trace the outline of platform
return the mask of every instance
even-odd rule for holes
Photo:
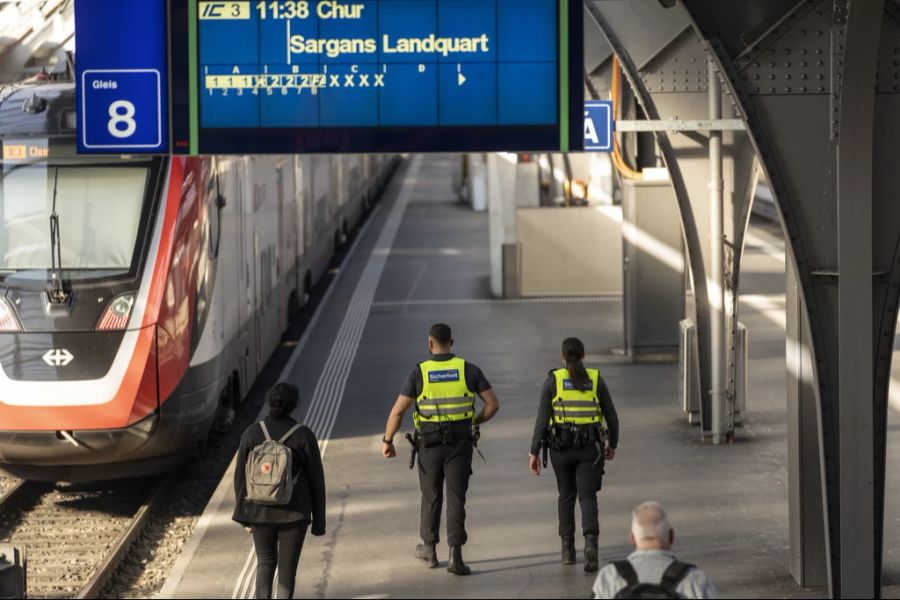
[[[676,531],[677,555],[706,569],[723,597],[819,597],[824,591],[799,590],[787,571],[788,557],[783,243],[764,229],[752,227],[743,274],[742,319],[750,329],[750,380],[745,423],[734,444],[721,447],[700,444],[698,430],[684,423],[678,401],[677,364],[626,364],[609,353],[622,344],[622,307],[620,298],[491,300],[489,295],[488,218],[457,203],[451,190],[449,157],[409,158],[358,242],[285,377],[301,388],[305,419],[322,439],[328,490],[328,534],[322,538],[308,538],[299,569],[297,597],[589,597],[593,578],[577,567],[560,565],[553,473],[533,477],[527,470],[527,451],[544,373],[557,366],[560,340],[569,335],[580,335],[609,385],[622,423],[620,447],[601,492],[601,558],[612,559],[625,555],[631,507],[641,500],[658,499],[667,508]],[[452,325],[458,354],[482,367],[503,404],[498,418],[484,426],[481,447],[488,462],[476,459],[467,508],[469,541],[464,554],[475,573],[466,579],[424,568],[411,554],[418,539],[418,483],[402,443],[398,459],[387,461],[379,454],[385,419],[409,370],[426,356],[427,327],[440,320]],[[249,535],[229,520],[233,504],[230,482],[224,481],[160,595],[182,598],[228,598],[252,593]],[[885,597],[900,596],[900,476],[888,474],[885,550]],[[892,410],[889,442],[890,464],[897,464],[900,436],[898,413]],[[444,567],[448,548],[442,542],[438,552]]]

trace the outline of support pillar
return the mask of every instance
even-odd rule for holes
[[[823,525],[825,521],[825,506],[821,482],[822,467],[817,386],[809,349],[812,343],[799,281],[792,263],[789,259],[786,263],[786,341],[788,460],[789,568],[799,586],[811,588],[825,588],[828,583],[827,556],[827,541]]]
[[[839,93],[838,126],[832,130],[837,143],[836,168],[838,287],[838,408],[837,413],[840,557],[831,569],[838,569],[843,598],[874,598],[882,585],[873,576],[876,557],[873,524],[875,520],[873,374],[873,267],[872,256],[873,158],[875,115],[875,81],[883,3],[855,0],[845,7],[836,2],[835,25],[832,29],[832,51],[839,66],[847,65],[833,78],[832,87]]]
[[[517,261],[518,253],[511,250],[511,246],[518,244],[517,226],[516,185],[517,176],[515,155],[503,155],[492,153],[486,155],[487,201],[490,221],[489,232],[491,274],[490,281],[492,295],[497,298],[512,297],[518,296],[518,290],[509,289],[510,282],[518,282],[518,277],[512,274],[518,272],[519,266]]]
[[[698,33],[708,40],[749,131],[779,207],[791,257],[803,297],[804,325],[810,336],[801,336],[815,379],[821,450],[820,478],[826,512],[822,527],[827,540],[829,594],[841,598],[879,597],[881,590],[881,568],[887,390],[900,287],[900,211],[896,201],[900,175],[896,169],[897,125],[900,115],[900,88],[890,83],[900,37],[895,3],[882,0],[820,0],[736,4],[725,10],[718,3],[684,0],[677,5],[689,12]],[[802,522],[792,522],[794,531],[802,531]],[[761,22],[777,25],[752,29]]]
[[[719,131],[709,131],[710,197],[710,265],[711,281],[707,287],[710,298],[709,303],[711,315],[710,331],[711,407],[711,434],[713,443],[717,444],[727,441],[731,433],[731,426],[729,422],[726,374],[727,357],[726,342],[724,250],[725,243],[724,230],[724,189],[722,143],[723,133]],[[709,119],[715,121],[722,118],[722,90],[717,69],[712,58],[708,58]]]

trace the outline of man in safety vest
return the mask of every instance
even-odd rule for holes
[[[443,484],[446,479],[447,497],[447,539],[450,549],[449,572],[458,575],[468,575],[471,571],[463,561],[461,548],[467,541],[465,504],[478,426],[494,417],[499,409],[499,401],[480,368],[452,354],[453,341],[450,326],[438,324],[430,328],[428,344],[432,358],[417,365],[406,381],[388,419],[383,440],[383,455],[389,459],[395,457],[394,436],[400,430],[405,413],[413,406],[416,429],[414,447],[418,452],[418,468],[421,492],[421,515],[420,534],[423,541],[416,549],[416,556],[432,568],[439,566],[436,552],[443,499]],[[480,397],[484,404],[483,411],[476,415],[475,396]]]

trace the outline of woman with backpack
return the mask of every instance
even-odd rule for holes
[[[236,504],[233,519],[252,534],[257,557],[256,598],[271,598],[276,566],[278,571],[277,598],[293,598],[297,568],[308,528],[314,536],[324,536],[326,497],[323,466],[317,440],[312,431],[291,417],[299,402],[299,392],[295,385],[279,382],[267,395],[269,414],[262,422],[251,425],[243,433],[238,453],[234,481]]]

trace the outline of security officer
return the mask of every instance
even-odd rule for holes
[[[576,564],[574,508],[576,496],[581,506],[582,530],[585,539],[585,572],[595,572],[598,568],[598,536],[599,532],[597,494],[602,484],[604,460],[614,460],[619,434],[619,423],[609,390],[597,370],[585,368],[583,361],[585,353],[583,342],[576,338],[568,338],[562,343],[562,355],[566,368],[550,371],[542,391],[529,458],[529,469],[536,475],[540,475],[541,465],[537,454],[548,447],[553,468],[557,479],[559,532],[562,542],[562,563]]]
[[[432,358],[417,365],[408,378],[389,416],[383,440],[383,455],[389,459],[395,457],[394,437],[400,428],[406,411],[413,406],[416,431],[415,443],[418,450],[418,468],[421,492],[421,514],[420,533],[423,543],[417,546],[415,554],[431,568],[438,567],[436,548],[438,541],[445,478],[447,491],[447,533],[450,549],[449,572],[458,575],[467,575],[472,571],[463,561],[461,547],[468,541],[465,526],[465,503],[472,463],[474,445],[477,441],[477,426],[490,420],[499,411],[499,402],[489,383],[479,368],[450,353],[453,343],[450,326],[437,324],[430,328],[428,344]],[[484,403],[483,411],[476,416],[475,404],[476,394]]]

